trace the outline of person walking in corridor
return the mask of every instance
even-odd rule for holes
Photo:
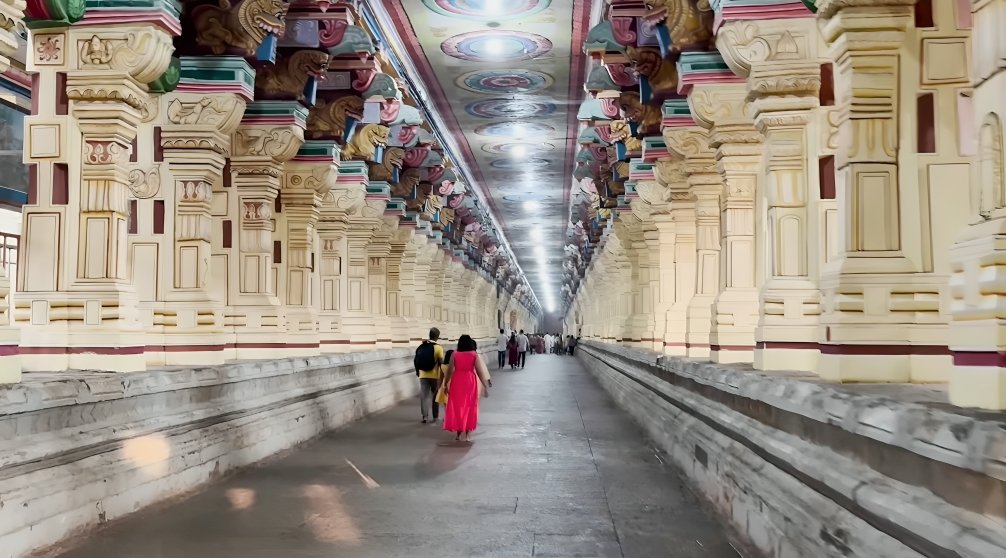
[[[452,356],[445,379],[445,392],[448,397],[443,428],[447,431],[456,433],[456,442],[464,435],[464,442],[471,442],[471,434],[477,427],[480,395],[484,394],[488,398],[488,391],[492,384],[486,365],[477,351],[476,342],[468,335],[462,335],[458,342],[457,349]]]
[[[578,338],[570,336],[568,343],[568,351],[570,356],[574,356],[575,350],[578,343]]]
[[[444,362],[444,349],[437,343],[441,332],[436,328],[431,328],[429,332],[429,339],[423,341],[417,349],[414,358],[414,366],[420,381],[420,405],[423,424],[429,422],[432,414],[432,422],[437,422],[439,415],[439,405],[435,400],[437,392],[440,386],[441,376],[441,366]]]
[[[508,339],[503,329],[501,328],[497,337],[498,364],[498,368],[501,369],[504,367],[506,360],[507,343]]]
[[[529,346],[529,340],[524,331],[525,330],[520,330],[517,340],[519,357],[518,362],[519,367],[523,369],[526,363],[526,357]]]
[[[518,344],[516,333],[512,333],[506,345],[508,357],[508,363],[512,369],[516,369],[519,358]]]

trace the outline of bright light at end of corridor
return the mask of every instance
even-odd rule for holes
[[[532,211],[538,208],[540,204],[536,201],[532,201],[528,200],[530,201],[525,201],[523,204],[523,209],[526,211]]]

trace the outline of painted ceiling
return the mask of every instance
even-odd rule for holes
[[[558,311],[568,207],[578,128],[576,113],[583,99],[584,63],[582,47],[589,25],[590,0],[385,0],[371,5],[385,11],[394,27],[405,57],[414,65],[429,97],[428,101],[439,114],[454,142],[476,188],[481,188],[535,294],[545,311]]]

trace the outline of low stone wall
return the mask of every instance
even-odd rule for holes
[[[185,368],[126,374],[27,374],[23,384],[0,387],[0,558],[16,558],[85,530],[171,497],[183,494],[235,468],[248,465],[416,394],[419,386],[412,368],[413,350],[398,349],[310,358],[235,363],[213,368]]]
[[[938,404],[907,402],[786,374],[759,373],[747,367],[696,362],[618,346],[586,342],[578,347],[579,358],[616,400],[641,425],[728,525],[749,543],[750,556],[798,558],[813,557],[1006,557],[1006,425],[1003,415],[968,411]]]

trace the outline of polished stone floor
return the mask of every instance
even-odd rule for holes
[[[495,386],[482,406],[480,427],[472,446],[458,445],[437,426],[420,424],[418,404],[412,400],[232,477],[180,503],[127,518],[93,535],[80,546],[61,555],[66,558],[261,558],[342,557],[366,558],[595,557],[684,558],[737,556],[718,525],[703,513],[695,500],[635,426],[572,357],[529,356],[527,369],[493,371]]]

